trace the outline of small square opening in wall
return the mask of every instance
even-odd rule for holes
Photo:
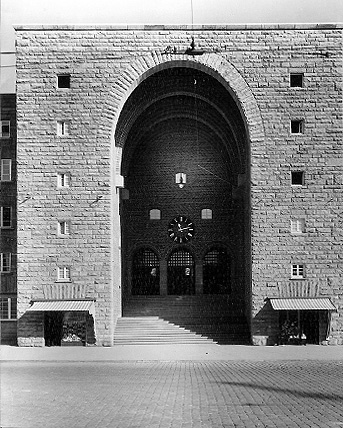
[[[57,281],[66,282],[70,282],[71,278],[70,269],[69,267],[58,267],[57,272]]]
[[[295,87],[302,88],[304,83],[304,77],[302,73],[291,73],[290,76],[290,87]]]
[[[294,186],[303,186],[305,181],[304,180],[304,171],[292,171],[291,174],[291,185]]]
[[[69,135],[69,122],[67,121],[57,121],[57,135],[60,136],[64,136]]]
[[[70,175],[67,173],[58,173],[57,176],[57,187],[61,188],[65,187],[69,187],[70,181]]]
[[[70,74],[62,74],[57,76],[57,87],[60,88],[64,89],[66,88],[70,88],[70,84],[71,78]]]
[[[301,234],[305,232],[305,219],[301,218],[295,219],[296,218],[292,219],[291,220],[291,233],[294,234]]]
[[[212,220],[212,209],[206,208],[207,209],[202,209],[201,212],[201,219],[208,220]]]
[[[150,220],[160,220],[161,218],[161,211],[158,209],[151,209],[149,212],[149,216]]]
[[[59,221],[58,224],[58,233],[61,237],[62,236],[70,235],[70,222],[68,221]]]
[[[298,120],[299,119],[295,120],[291,120],[291,134],[302,134],[304,131],[304,124],[303,120]]]

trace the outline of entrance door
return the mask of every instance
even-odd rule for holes
[[[152,250],[144,248],[135,253],[133,260],[132,271],[132,295],[156,295],[160,294],[159,283],[159,260],[156,254]]]
[[[230,278],[229,271],[229,262],[226,250],[222,248],[213,248],[207,252],[204,258],[203,263],[203,290],[204,294],[229,294],[231,290]]]
[[[63,322],[64,316],[63,312],[46,312],[44,315],[44,337],[46,346],[61,346],[61,344],[63,333]]]
[[[194,263],[192,255],[188,251],[184,249],[180,249],[174,251],[170,256],[168,261],[167,278],[167,289],[169,295],[190,295],[195,294],[195,286]]]

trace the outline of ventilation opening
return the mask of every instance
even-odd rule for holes
[[[291,174],[291,184],[294,185],[303,186],[304,184],[304,172],[302,171],[292,171]]]
[[[294,134],[302,134],[304,126],[303,125],[303,121],[301,120],[291,120],[291,133]]]
[[[62,75],[58,75],[57,78],[57,84],[58,88],[70,88],[70,76],[69,74],[66,74]]]
[[[303,87],[303,74],[299,73],[294,73],[290,74],[290,87],[299,87],[299,88]]]

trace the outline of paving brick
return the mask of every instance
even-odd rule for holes
[[[137,427],[182,428],[257,427],[322,428],[343,425],[342,389],[343,369],[342,361],[252,361],[248,362],[230,361],[219,361],[193,362],[189,361],[131,362],[2,362],[2,398],[1,407],[3,428],[38,428],[42,427],[111,428]]]

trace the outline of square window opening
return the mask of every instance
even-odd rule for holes
[[[57,274],[57,280],[59,281],[70,282],[70,277],[71,279],[70,272],[70,268],[68,267],[58,267]]]
[[[66,88],[70,88],[70,82],[71,78],[70,74],[62,74],[57,76],[57,87],[60,88],[64,89]]]
[[[292,219],[291,222],[291,233],[296,234],[300,234],[305,232],[305,219]]]
[[[291,134],[303,134],[304,130],[304,124],[303,120],[291,120]]]
[[[70,175],[66,173],[58,173],[57,176],[57,187],[61,188],[68,187],[69,187],[70,183]]]
[[[149,213],[149,216],[150,220],[160,220],[161,218],[161,211],[158,209],[151,209]]]
[[[295,87],[302,88],[304,84],[304,75],[301,73],[291,73],[290,76],[290,87]]]
[[[292,171],[291,174],[291,182],[292,186],[303,186],[305,182],[305,176],[304,171]]]
[[[69,122],[67,121],[57,121],[57,135],[60,136],[64,136],[69,135]]]
[[[292,264],[292,278],[304,278],[304,265],[302,264]]]
[[[210,209],[202,209],[201,214],[201,219],[208,220],[212,220],[212,210]]]
[[[70,233],[70,223],[67,221],[62,221],[58,222],[58,231],[59,235],[69,235]]]

